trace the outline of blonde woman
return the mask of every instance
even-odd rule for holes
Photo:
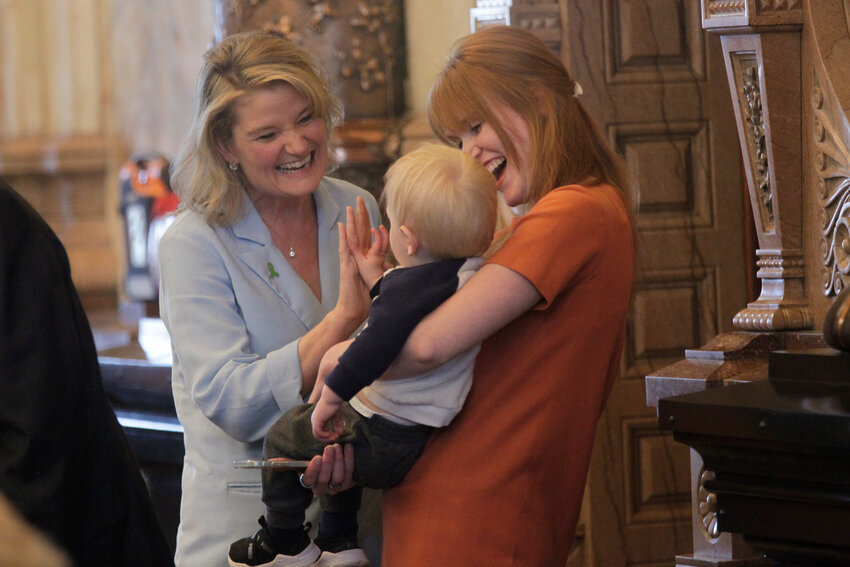
[[[339,223],[358,214],[362,226],[381,224],[377,204],[367,192],[348,183],[325,176],[329,164],[331,128],[340,120],[341,110],[308,54],[275,32],[248,32],[229,36],[208,51],[201,71],[195,121],[174,162],[172,181],[183,208],[161,241],[161,315],[171,335],[173,352],[172,388],[178,417],[183,425],[185,444],[180,525],[177,538],[177,566],[226,566],[229,543],[255,526],[261,513],[259,471],[234,469],[234,459],[259,459],[266,430],[286,411],[302,402],[313,386],[321,357],[329,347],[351,336],[368,313],[369,297],[348,252],[340,249]]]

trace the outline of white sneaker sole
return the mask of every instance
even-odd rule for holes
[[[308,547],[296,556],[277,555],[273,561],[262,564],[257,567],[312,567],[320,557],[322,552],[315,544],[311,542]],[[228,556],[228,562],[231,567],[248,567],[246,564],[233,561]]]
[[[337,553],[323,552],[319,558],[313,565],[313,567],[370,567],[370,562],[362,549],[357,548],[343,551]]]

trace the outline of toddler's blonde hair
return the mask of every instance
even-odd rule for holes
[[[438,144],[426,143],[394,162],[386,173],[383,197],[387,210],[392,212],[396,221],[411,228],[434,259],[462,258],[482,254],[491,243],[497,223],[497,193],[494,176],[476,160],[457,149]]]

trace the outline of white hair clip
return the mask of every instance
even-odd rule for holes
[[[580,84],[576,81],[575,83],[574,81],[574,95],[573,93],[574,98],[578,98],[583,94],[583,90]]]

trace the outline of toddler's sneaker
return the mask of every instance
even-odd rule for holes
[[[316,544],[322,551],[320,558],[315,562],[314,567],[370,567],[370,562],[362,549],[358,547],[358,543],[356,537],[352,538],[333,538],[325,539],[320,536],[316,540]]]
[[[288,549],[284,550],[278,550],[273,547],[264,516],[260,517],[258,521],[261,527],[252,537],[240,539],[231,545],[228,556],[228,562],[231,567],[312,567],[321,555],[321,551],[310,539],[305,528],[301,538]]]

